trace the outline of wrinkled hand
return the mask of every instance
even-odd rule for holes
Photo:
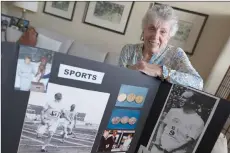
[[[160,66],[155,64],[150,64],[144,61],[141,61],[136,64],[132,66],[129,66],[128,68],[133,70],[137,70],[142,72],[146,74],[147,75],[155,77],[163,75],[162,74],[162,70]]]

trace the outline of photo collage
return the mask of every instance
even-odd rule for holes
[[[18,153],[28,152],[44,152],[48,151],[51,152],[64,151],[67,153],[72,153],[76,151],[83,152],[91,152],[97,134],[101,135],[100,141],[96,152],[127,152],[132,142],[141,112],[144,105],[146,96],[148,92],[148,88],[126,85],[122,84],[118,93],[116,101],[114,101],[114,107],[106,127],[102,133],[97,133],[107,104],[109,100],[110,94],[102,92],[88,90],[56,84],[49,81],[51,74],[52,65],[54,58],[54,52],[49,50],[39,48],[20,45],[17,63],[15,82],[14,86],[15,90],[25,91],[29,91],[30,95],[28,103],[20,140],[18,151]],[[95,99],[98,104],[93,107],[89,107]],[[77,96],[77,98],[72,98]]]
[[[148,90],[147,88],[128,85],[121,84],[120,91],[119,91],[115,105],[108,123],[107,128],[103,131],[97,151],[98,152],[126,152],[128,151],[131,144],[132,140],[135,135],[135,130],[138,123],[139,117],[140,119],[141,108],[143,107]]]
[[[20,139],[15,150],[9,152],[26,153],[37,153],[41,152],[64,153],[88,153],[93,152],[130,153],[134,152],[141,153],[183,153],[181,152],[194,153],[198,151],[202,140],[207,141],[205,134],[216,121],[221,126],[220,118],[215,118],[215,111],[224,105],[219,105],[221,99],[193,88],[178,85],[164,86],[159,90],[156,87],[160,85],[151,78],[142,79],[145,80],[139,84],[135,80],[140,78],[140,75],[134,76],[128,83],[124,83],[125,79],[130,79],[128,72],[126,78],[121,76],[122,83],[117,82],[111,83],[111,79],[102,79],[107,72],[109,77],[115,77],[109,73],[116,74],[121,70],[111,70],[105,64],[105,67],[99,63],[94,67],[93,61],[88,61],[80,58],[70,57],[45,49],[23,45],[19,45],[17,49],[14,68],[12,75],[16,79],[8,79],[13,81],[15,93],[10,101],[10,105],[19,101],[15,108],[18,109],[17,115],[20,114],[22,123],[20,121],[20,135],[10,134]],[[167,88],[167,94],[163,95],[156,95],[151,93],[165,91]],[[17,107],[24,103],[27,109]],[[227,116],[227,109],[221,112]],[[77,67],[80,62],[82,67]],[[163,107],[160,111],[158,106]],[[149,86],[148,82],[154,84]],[[16,127],[16,122],[13,126],[11,127]],[[157,113],[154,111],[158,109]]]
[[[39,48],[20,45],[19,50],[15,78],[14,89],[19,91],[30,92],[22,130],[18,149],[16,153],[57,152],[73,153],[77,152],[91,152],[106,107],[110,97],[110,93],[89,90],[52,83],[49,79],[51,75],[52,64],[54,60],[54,52],[49,50]],[[123,132],[120,136],[124,139],[129,136]],[[98,103],[94,107],[90,107],[93,102]]]

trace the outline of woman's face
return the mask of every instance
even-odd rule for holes
[[[160,49],[167,45],[168,42],[170,38],[169,34],[171,25],[170,26],[170,22],[160,20],[156,20],[146,25],[143,32],[144,32],[144,47],[148,48],[152,53],[157,53],[161,50]]]

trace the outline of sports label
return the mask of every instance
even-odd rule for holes
[[[58,75],[58,77],[69,79],[81,81],[93,83],[97,84],[101,84],[105,73],[81,68],[77,67],[70,66],[68,65],[60,64]]]

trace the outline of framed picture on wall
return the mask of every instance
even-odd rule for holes
[[[107,1],[97,1],[93,2],[89,2],[86,8],[85,14],[83,20],[84,23],[107,30],[121,34],[125,35],[127,26],[129,21],[130,15],[131,14],[134,2],[125,2],[115,1],[111,2]]]
[[[3,14],[1,14],[1,25],[3,30],[3,27],[9,27],[11,22],[11,18],[13,17]]]
[[[43,12],[50,15],[60,18],[67,20],[72,21],[73,19],[76,3],[77,2],[71,1],[47,1],[46,3],[45,1]]]
[[[175,11],[176,15],[177,15],[179,20],[178,24],[179,28],[175,36],[170,39],[169,44],[174,46],[182,48],[188,55],[193,55],[201,35],[204,27],[208,18],[208,15],[206,14],[196,12],[183,9],[175,7],[172,6],[172,7]],[[150,8],[154,5],[162,5],[159,3],[150,3],[149,9]],[[140,38],[143,42],[143,34],[141,34],[141,38]]]
[[[27,30],[29,26],[30,23],[29,20],[22,19],[17,17],[11,16],[5,14],[1,14],[1,30],[4,31],[5,31],[7,27],[12,27],[17,29],[23,32]]]

